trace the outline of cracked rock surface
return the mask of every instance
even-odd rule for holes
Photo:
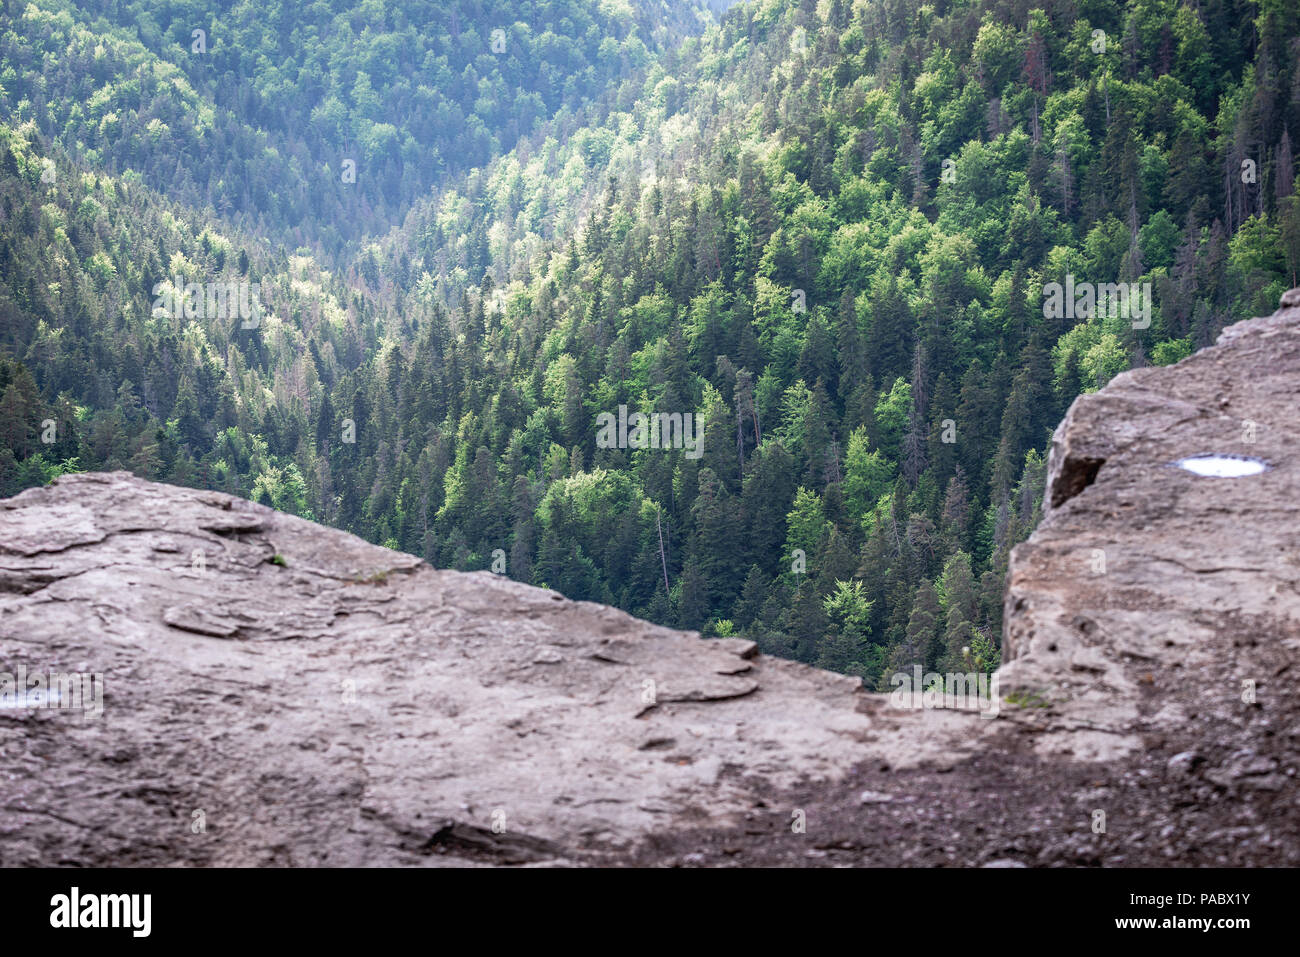
[[[1214,713],[1226,725],[1264,714],[1287,696],[1300,672],[1300,424],[1300,309],[1290,305],[1295,289],[1275,315],[1230,326],[1215,344],[1173,367],[1139,369],[1120,374],[1098,393],[1079,397],[1054,435],[1048,465],[1045,518],[1031,539],[1014,550],[1005,601],[1003,693],[1052,702],[1037,749],[1078,749],[1081,736],[1056,731],[1089,729],[1097,759],[1117,758],[1143,748],[1140,731],[1178,731],[1194,713]],[[1200,476],[1176,463],[1203,455],[1256,460],[1266,467],[1259,473],[1236,478]]]
[[[1296,769],[1300,759],[1300,664],[1300,425],[1300,290],[1274,316],[1231,326],[1216,345],[1171,368],[1134,370],[1075,403],[1053,440],[1044,523],[1011,557],[998,718],[947,709],[903,710],[845,677],[760,655],[746,639],[706,640],[489,574],[437,571],[416,558],[220,493],[148,483],[124,473],[71,475],[0,503],[0,671],[102,673],[103,715],[48,708],[0,706],[0,865],[423,865],[438,864],[869,865],[1300,864]],[[1261,474],[1234,479],[1200,477],[1171,463],[1202,453],[1253,457],[1269,465]]]
[[[768,789],[837,777],[863,754],[863,741],[879,730],[861,709],[857,680],[756,654],[752,641],[706,640],[486,573],[438,572],[419,560],[225,494],[151,483],[120,473],[71,475],[0,504],[0,671],[103,673],[103,714],[97,718],[59,709],[0,709],[3,791],[0,807],[0,863],[382,864],[427,862],[441,855],[515,862],[617,853],[651,831],[686,823],[724,825],[757,800],[753,789],[722,774],[731,767],[762,776]]]

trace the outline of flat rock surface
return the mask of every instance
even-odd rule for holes
[[[879,728],[862,709],[858,680],[755,654],[754,643],[737,639],[708,641],[487,573],[438,572],[417,559],[225,494],[165,486],[114,473],[73,475],[0,504],[0,670],[103,674],[103,714],[15,707],[0,710],[0,747],[5,758],[0,816],[0,863],[380,864],[425,862],[446,855],[514,862],[620,852],[653,829],[726,824],[758,800],[753,789],[722,772],[740,768],[774,788],[841,777]],[[953,716],[930,715],[939,727]]]
[[[763,656],[745,639],[705,640],[493,575],[434,570],[416,558],[223,494],[148,483],[124,473],[72,475],[0,503],[0,671],[102,674],[103,714],[10,705],[0,710],[0,865],[779,864],[783,865],[1300,864],[1295,772],[1300,759],[1300,664],[1300,457],[1300,308],[1230,327],[1217,345],[1171,368],[1135,370],[1076,402],[1053,441],[1044,523],[1012,556],[997,718],[949,709],[903,710],[842,676]],[[1268,468],[1238,479],[1200,477],[1172,463],[1199,454],[1250,456]]]

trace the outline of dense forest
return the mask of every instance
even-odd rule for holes
[[[412,202],[450,174],[484,165],[547,119],[573,116],[593,100],[613,95],[659,51],[699,28],[701,8],[691,3],[465,0],[201,3],[196,0],[34,0],[0,21],[0,108],[17,122],[33,121],[40,133],[97,169],[140,176],[147,185],[192,208],[215,210],[227,220],[271,239],[338,253],[346,241],[388,228]]]
[[[766,651],[861,676],[873,686],[912,662],[949,671],[996,666],[1007,554],[1038,522],[1049,434],[1074,398],[1133,366],[1177,362],[1237,319],[1270,312],[1300,271],[1300,212],[1290,128],[1300,129],[1300,9],[1288,0],[940,0],[755,0],[711,18],[703,4],[532,3],[431,3],[428,18],[395,4],[221,5],[221,13],[144,13],[136,3],[37,1],[0,25],[0,493],[11,494],[68,470],[125,468],[150,478],[238,493],[453,568],[490,570],[709,635],[749,635]],[[696,416],[704,453],[597,443],[598,417],[620,411]],[[256,282],[266,313],[254,327],[158,305],[159,291],[194,282]],[[1127,284],[1152,290],[1146,317],[1045,309],[1049,284]],[[481,50],[504,21],[517,57],[504,64]],[[211,59],[187,61],[191,23],[207,25]],[[353,144],[364,176],[344,185],[331,170]],[[283,28],[258,32],[266,5]]]

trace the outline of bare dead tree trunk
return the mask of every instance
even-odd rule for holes
[[[743,452],[743,408],[738,396],[736,404],[737,408],[737,434],[738,470],[738,479],[743,485],[743,469],[744,465]]]
[[[656,518],[659,541],[659,547],[663,572],[666,597],[670,593],[668,577],[660,516],[660,511],[657,510]]]

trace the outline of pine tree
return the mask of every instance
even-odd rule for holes
[[[975,631],[975,622],[978,618],[978,598],[969,555],[959,550],[945,565],[937,590],[939,594],[944,623],[943,635],[944,651],[937,668],[944,673],[966,671],[966,654],[962,650],[969,647]]]
[[[932,584],[924,578],[917,588],[909,617],[905,640],[891,651],[881,678],[885,681],[893,674],[902,672],[911,676],[913,667],[919,665],[924,673],[932,670],[937,657],[941,627],[941,610],[938,597]]]

